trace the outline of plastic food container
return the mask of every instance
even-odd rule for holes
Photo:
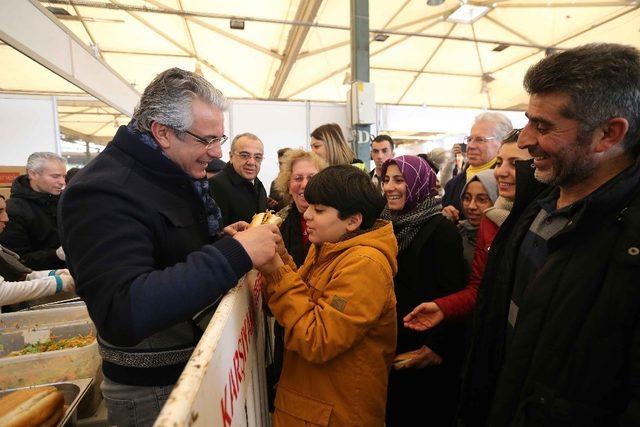
[[[55,338],[69,338],[79,335],[96,334],[95,327],[88,315],[85,305],[75,305],[73,306],[0,314],[0,390],[89,378],[93,379],[94,386],[81,406],[81,416],[91,415],[99,403],[100,399],[99,385],[102,379],[101,368],[101,361],[96,340],[87,346],[11,357],[4,357],[13,351],[22,350],[26,345]]]
[[[84,379],[80,380],[45,384],[38,386],[18,388],[0,391],[0,398],[7,394],[20,389],[31,388],[36,388],[44,386],[54,386],[64,395],[64,403],[66,407],[65,413],[60,421],[56,426],[60,427],[64,426],[68,427],[76,425],[77,417],[77,406],[88,390],[92,382],[92,379]]]

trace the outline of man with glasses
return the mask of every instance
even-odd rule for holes
[[[257,176],[260,170],[264,154],[264,148],[262,143],[256,135],[249,133],[243,133],[234,137],[230,149],[230,161],[221,172],[211,179],[211,193],[222,213],[223,224],[229,224],[239,221],[245,221],[249,222],[254,214],[265,211],[267,207],[267,196],[265,188]]]
[[[467,145],[467,167],[445,185],[445,192],[442,202],[444,214],[455,222],[465,217],[462,212],[461,199],[462,191],[468,180],[481,171],[494,168],[496,160],[497,153],[503,139],[513,128],[509,119],[504,114],[487,112],[479,115],[475,118],[470,134],[464,141]]]
[[[104,378],[102,389],[111,426],[151,426],[182,371],[210,318],[216,303],[251,267],[262,265],[274,256],[278,236],[276,227],[265,225],[245,230],[247,223],[233,224],[223,229],[219,209],[209,194],[205,168],[211,160],[221,156],[221,145],[225,142],[223,117],[226,101],[223,95],[203,78],[193,73],[174,68],[158,75],[145,90],[129,125],[120,127],[108,147],[78,173],[61,198],[59,213],[61,238],[69,268],[76,279],[78,293],[86,303],[90,315],[97,328]]]

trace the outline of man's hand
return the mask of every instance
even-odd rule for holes
[[[410,313],[403,318],[404,325],[406,328],[418,331],[425,331],[433,328],[443,321],[444,317],[444,314],[438,305],[433,302],[426,302],[428,303],[423,303],[418,306]]]
[[[245,230],[249,228],[249,223],[248,223],[244,221],[239,221],[235,223],[227,226],[223,229],[224,234],[231,236],[233,236],[239,232],[245,231]]]
[[[459,220],[460,213],[458,209],[457,209],[452,205],[448,205],[442,209],[442,214],[448,219],[455,223],[457,223]]]
[[[270,261],[276,254],[276,246],[278,239],[282,240],[278,231],[278,227],[272,224],[265,224],[256,227],[250,228],[244,231],[238,232],[232,236],[243,246],[251,259],[254,267],[258,267]]]
[[[407,361],[400,367],[396,367],[396,369],[400,369],[415,368],[419,369],[424,368],[430,366],[438,365],[442,364],[442,358],[436,353],[426,346],[422,346],[421,348],[414,352],[415,356]]]

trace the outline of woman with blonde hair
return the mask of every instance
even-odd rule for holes
[[[357,159],[352,149],[347,142],[339,125],[335,123],[328,123],[316,128],[311,134],[310,145],[312,151],[326,161],[329,165],[352,164],[367,172],[362,161]]]
[[[302,266],[310,245],[306,231],[306,225],[303,215],[308,206],[304,193],[307,184],[312,177],[328,165],[323,159],[314,153],[297,149],[290,150],[284,155],[282,169],[275,182],[275,189],[281,194],[286,205],[278,214],[283,220],[280,230],[283,237],[284,244],[297,266]]]

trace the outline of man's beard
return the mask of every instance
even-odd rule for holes
[[[596,162],[589,149],[591,142],[589,135],[584,135],[580,134],[573,145],[566,146],[560,151],[549,157],[553,163],[549,171],[541,171],[536,169],[534,173],[535,178],[540,182],[555,186],[569,187],[581,182],[591,176],[596,166]]]

